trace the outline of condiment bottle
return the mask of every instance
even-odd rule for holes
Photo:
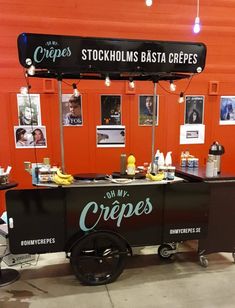
[[[135,163],[136,161],[135,157],[132,154],[128,156],[127,161],[127,174],[130,175],[135,175],[135,171],[136,167]]]

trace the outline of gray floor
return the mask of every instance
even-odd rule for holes
[[[52,308],[56,307],[87,308],[111,308],[168,307],[188,307],[192,308],[205,307],[235,307],[235,292],[234,288],[235,274],[235,264],[231,253],[220,253],[208,255],[209,266],[205,269],[199,265],[194,243],[189,242],[182,245],[172,261],[161,261],[155,253],[156,247],[147,247],[140,249],[136,249],[133,257],[128,258],[127,265],[123,273],[114,283],[103,286],[91,287],[81,285],[73,274],[68,261],[65,257],[64,253],[48,254],[41,255],[36,265],[35,264],[13,267],[20,271],[20,279],[16,282],[0,288],[0,308]],[[7,266],[3,264],[3,268]]]

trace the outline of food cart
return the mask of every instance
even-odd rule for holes
[[[211,191],[209,183],[188,183],[177,177],[172,181],[151,182],[146,179],[134,179],[130,183],[122,184],[106,180],[97,181],[90,183],[80,181],[68,187],[59,186],[53,187],[39,187],[31,189],[16,189],[6,193],[6,202],[8,217],[9,243],[11,252],[16,254],[27,253],[31,254],[64,251],[69,259],[76,275],[84,284],[97,285],[112,282],[120,275],[124,267],[127,255],[131,255],[133,246],[159,245],[158,253],[163,259],[168,258],[176,252],[176,244],[181,241],[206,238],[207,234]],[[152,169],[154,160],[155,144],[155,130],[156,86],[159,80],[171,81],[184,78],[191,78],[194,74],[201,73],[205,67],[206,47],[201,43],[150,41],[94,38],[22,33],[18,38],[19,59],[22,66],[28,70],[33,64],[35,69],[33,77],[54,78],[58,80],[59,87],[59,104],[61,112],[61,79],[91,79],[104,80],[106,76],[113,80],[148,80],[153,82],[154,86],[152,137]],[[64,171],[63,127],[61,122],[61,164]]]

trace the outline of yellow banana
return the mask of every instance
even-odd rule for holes
[[[72,180],[66,179],[59,177],[56,173],[53,177],[53,180],[56,184],[61,185],[69,185],[74,181]]]
[[[156,175],[152,175],[154,174],[148,173],[146,174],[146,178],[147,178],[153,181],[160,181],[164,179],[164,172],[161,172]]]
[[[72,175],[70,174],[66,174],[62,173],[60,169],[58,167],[57,172],[57,174],[60,178],[65,179],[71,179]]]

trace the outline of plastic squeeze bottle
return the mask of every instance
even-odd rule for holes
[[[130,154],[127,159],[127,174],[130,175],[135,175],[135,171],[136,167],[135,163],[136,161],[135,157],[131,154]]]

